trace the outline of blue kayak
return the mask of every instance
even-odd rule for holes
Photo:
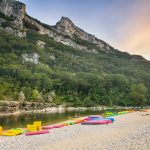
[[[91,118],[91,120],[111,120],[113,122],[116,120],[113,118],[102,118],[94,117],[96,118]]]

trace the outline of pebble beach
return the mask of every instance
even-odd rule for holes
[[[57,129],[50,129],[50,133],[41,135],[29,136],[22,135],[11,137],[0,136],[0,150],[150,150],[150,112],[135,112],[126,114],[123,115],[115,116],[115,122],[107,125],[82,125],[80,124],[72,125]]]

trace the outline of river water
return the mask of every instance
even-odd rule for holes
[[[69,111],[61,113],[32,113],[17,115],[6,116],[2,116],[0,119],[0,127],[1,125],[4,129],[17,128],[25,128],[27,124],[32,124],[34,120],[35,121],[42,121],[42,125],[49,125],[53,124],[73,118],[76,115],[74,114],[79,114],[79,116],[96,115],[100,114],[103,112],[101,111],[85,110],[87,111]]]

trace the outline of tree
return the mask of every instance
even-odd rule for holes
[[[138,85],[134,84],[131,86],[131,90],[130,95],[131,99],[133,99],[133,104],[139,106],[145,105],[144,104],[146,99],[147,89],[144,84],[140,83],[141,84],[136,84]]]
[[[32,93],[32,99],[38,101],[43,101],[43,99],[42,94],[37,91],[39,90],[33,90]]]

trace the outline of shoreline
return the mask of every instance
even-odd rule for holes
[[[131,150],[149,150],[150,148],[150,112],[134,112],[126,114],[113,117],[117,120],[113,123],[108,125],[93,125],[95,126],[77,124],[77,125],[68,126],[58,129],[50,129],[50,133],[43,135],[29,136],[21,135],[13,137],[0,137],[0,145],[3,150],[25,150],[29,149],[34,150],[34,149],[39,150],[76,150],[74,149],[83,150],[120,150],[124,149]]]
[[[26,110],[19,110],[15,112],[9,113],[0,113],[0,117],[5,117],[14,115],[12,116],[15,116],[25,114],[40,113],[59,113],[75,111],[85,111],[89,110],[94,111],[100,111],[112,109],[127,109],[126,107],[122,108],[123,107],[113,107],[115,108],[111,107],[104,106],[90,107],[65,107],[60,106],[56,107],[50,107],[42,109],[32,110],[24,111]]]

